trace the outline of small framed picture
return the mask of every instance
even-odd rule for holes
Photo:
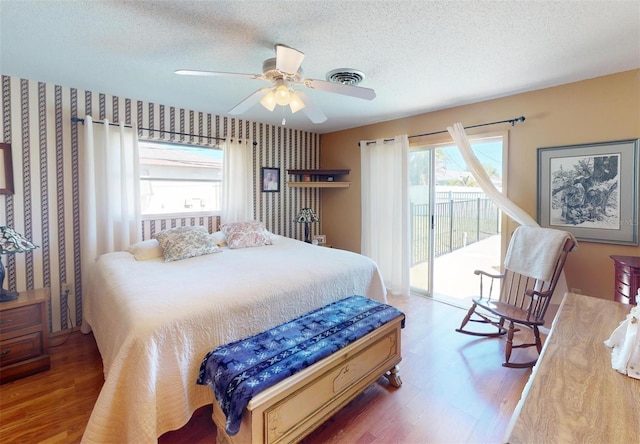
[[[13,181],[12,162],[11,149],[11,145],[7,143],[0,143],[0,194],[14,194]]]
[[[271,167],[263,167],[261,170],[262,175],[261,180],[262,178],[261,192],[280,192],[280,169]]]
[[[313,235],[312,241],[316,241],[318,245],[321,245],[326,243],[326,235],[315,235],[314,237]]]

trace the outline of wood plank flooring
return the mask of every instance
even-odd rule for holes
[[[504,350],[504,341],[500,339],[482,339],[454,332],[465,312],[449,305],[416,296],[393,297],[388,301],[405,312],[407,320],[402,339],[403,360],[400,365],[403,386],[396,390],[383,379],[373,385],[303,441],[307,444],[326,443],[409,443],[500,443],[506,427],[530,374],[530,369],[507,369],[501,366]],[[51,370],[0,386],[0,443],[78,443],[103,383],[101,358],[92,336],[74,332],[62,346],[51,348],[52,365]],[[211,420],[211,405],[198,410],[182,429],[165,434],[159,439],[159,443],[215,443],[215,427]],[[67,337],[59,336],[51,340],[52,345],[61,342]]]

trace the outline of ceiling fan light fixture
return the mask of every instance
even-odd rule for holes
[[[291,98],[291,94],[288,86],[281,82],[275,89],[275,100],[278,105],[285,106],[290,104]]]
[[[273,91],[274,90],[270,90],[260,101],[261,105],[265,108],[270,111],[274,110],[277,103],[276,102],[276,96]]]
[[[289,104],[292,113],[295,113],[300,110],[304,108],[305,108],[306,105],[299,95],[298,95],[296,91],[292,91],[291,96],[291,100]]]
[[[185,70],[177,70],[175,74],[190,75],[198,75],[220,77],[237,77],[270,82],[271,86],[259,89],[244,99],[230,110],[229,114],[238,115],[248,111],[259,101],[264,108],[273,113],[277,105],[284,107],[289,106],[292,113],[302,110],[307,117],[314,123],[322,123],[326,121],[327,117],[302,90],[292,89],[292,86],[301,86],[314,90],[339,94],[366,100],[373,100],[376,95],[373,89],[360,87],[356,85],[365,78],[361,71],[346,68],[334,70],[327,74],[327,80],[305,78],[301,64],[305,54],[293,48],[280,44],[276,44],[276,56],[263,61],[263,74],[238,73],[217,71]],[[282,125],[286,122],[283,117]]]

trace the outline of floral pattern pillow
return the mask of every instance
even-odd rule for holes
[[[253,247],[268,245],[272,245],[272,242],[270,234],[266,229],[263,223],[258,221],[246,221],[244,222],[229,223],[222,226],[221,230],[225,235],[227,244],[230,249]]]
[[[208,233],[207,228],[200,226],[192,227],[179,227],[163,231],[153,236],[159,243],[162,249],[165,262],[169,262],[218,252],[222,251]]]

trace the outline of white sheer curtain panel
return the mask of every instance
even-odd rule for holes
[[[103,125],[94,124],[91,116],[86,116],[84,125],[85,143],[80,152],[81,210],[81,259],[83,286],[97,257],[105,253],[127,249],[132,244],[142,240],[140,203],[138,141],[136,128],[126,128],[122,122],[119,126],[110,126],[107,119]]]
[[[254,219],[254,214],[253,165],[253,140],[226,140],[223,146],[224,153],[223,160],[223,187],[221,220],[221,224]]]
[[[482,189],[492,200],[504,212],[516,222],[521,225],[526,226],[540,226],[535,219],[534,219],[495,187],[489,178],[486,172],[473,152],[472,148],[462,124],[459,121],[452,126],[446,128],[458,147],[467,166]],[[556,286],[554,294],[552,299],[552,303],[559,303],[564,294],[568,289],[564,272],[563,270]]]
[[[462,124],[458,122],[451,127],[446,127],[449,133],[458,147],[467,166],[482,189],[503,211],[515,221],[521,225],[530,226],[538,226],[537,222],[527,213],[505,195],[497,189],[490,179],[479,161],[473,152],[472,148]]]
[[[408,295],[410,287],[410,243],[408,155],[408,136],[404,135],[389,139],[380,139],[373,141],[361,141],[362,207],[362,253],[375,261],[379,267],[388,291],[394,294]]]

